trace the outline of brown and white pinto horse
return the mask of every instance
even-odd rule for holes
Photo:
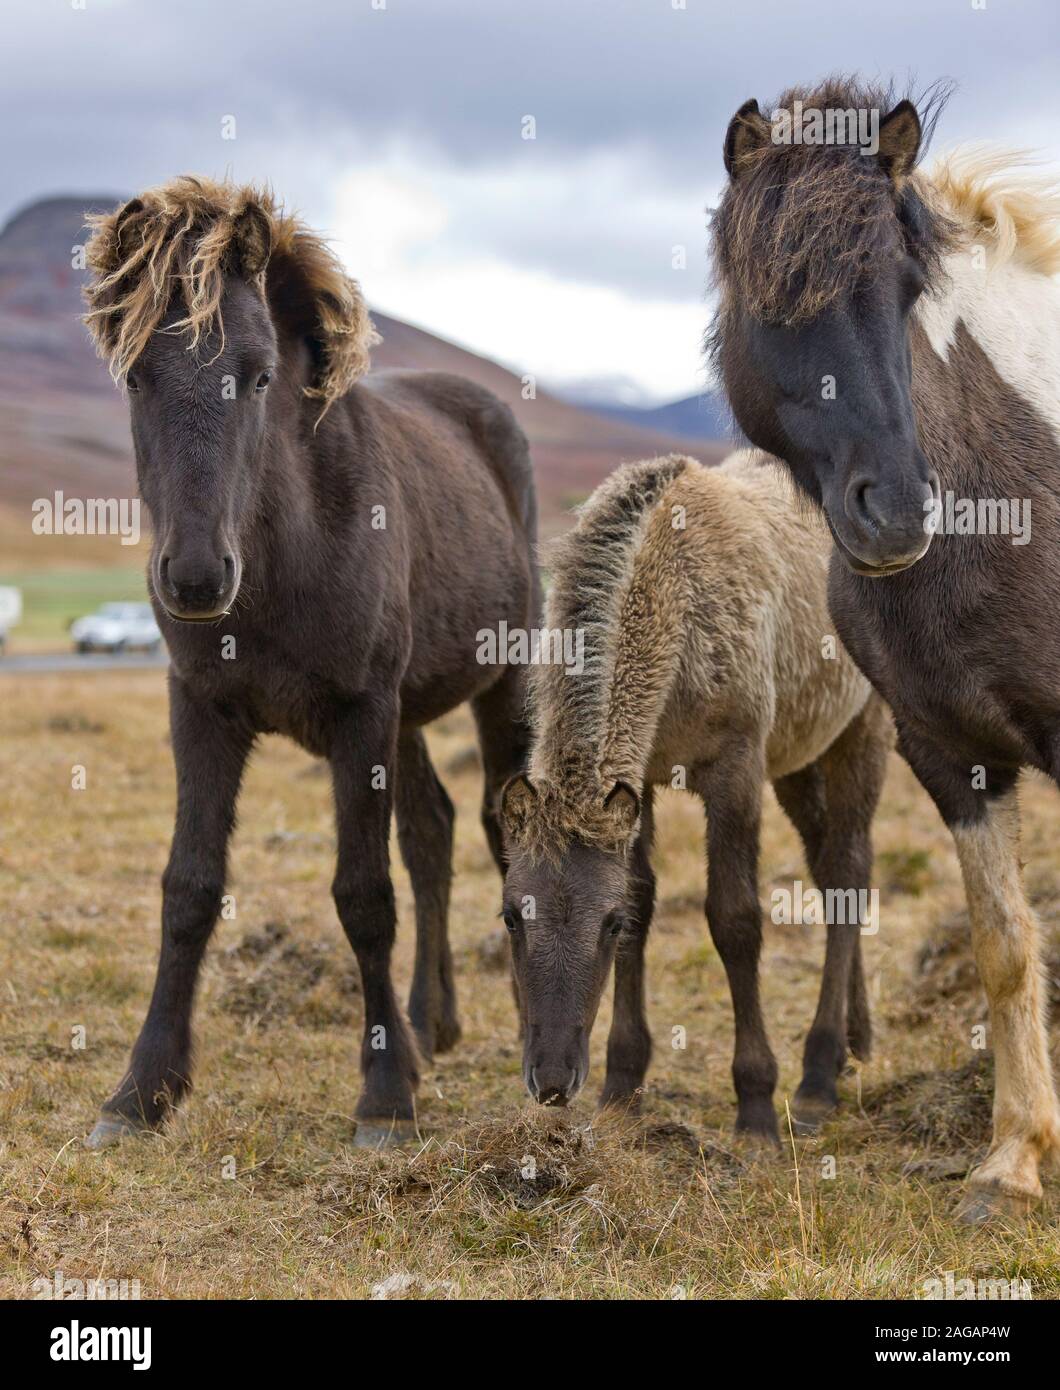
[[[830,575],[830,607],[843,642],[894,711],[901,749],[953,832],[966,887],[975,959],[986,991],[996,1068],[993,1141],[985,1161],[971,1173],[961,1212],[969,1221],[1020,1208],[1041,1195],[1039,1163],[1058,1148],[1060,1127],[1043,1014],[1037,923],[1022,886],[1016,785],[1027,765],[1060,781],[1060,289],[1060,200],[1054,187],[1020,174],[1017,159],[972,152],[944,161],[929,174],[914,172],[927,128],[938,112],[837,78],[812,91],[788,91],[776,109],[880,111],[878,151],[865,155],[857,145],[780,144],[753,100],[734,115],[723,147],[729,181],[713,224],[720,306],[710,342],[739,423],[754,443],[785,460],[802,491],[825,510],[836,544]],[[940,500],[972,505],[979,522],[972,535],[937,529]],[[998,517],[1006,503],[1020,506],[1031,530],[1016,537],[981,519]]]

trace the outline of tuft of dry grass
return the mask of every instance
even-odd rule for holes
[[[946,830],[902,763],[892,763],[875,837],[885,865],[879,935],[864,940],[877,1031],[875,1057],[843,1081],[844,1109],[817,1139],[791,1141],[773,1158],[745,1151],[732,1135],[731,1012],[723,971],[703,926],[702,811],[688,798],[665,794],[658,818],[659,905],[648,952],[649,1012],[656,1049],[640,1116],[598,1117],[591,1092],[564,1113],[531,1108],[523,1095],[495,872],[478,824],[480,778],[470,718],[460,710],[428,733],[433,757],[459,811],[451,925],[465,1038],[426,1073],[418,1101],[422,1143],[384,1155],[352,1149],[361,1009],[357,975],[328,896],[334,846],[328,785],[318,763],[280,739],[265,743],[248,772],[230,870],[236,917],[219,922],[199,990],[196,1090],[166,1134],[93,1155],[79,1144],[124,1064],[150,995],[158,940],[159,878],[167,853],[174,794],[161,672],[3,677],[0,734],[5,753],[0,834],[0,1293],[28,1297],[38,1277],[137,1278],[143,1297],[573,1298],[916,1298],[931,1276],[1028,1278],[1037,1299],[1060,1295],[1060,1252],[1053,1185],[1042,1213],[1018,1225],[973,1231],[952,1223],[959,1177],[986,1139],[990,1062],[973,1049],[973,1026],[984,1017],[962,934],[960,877]],[[780,1112],[798,1080],[801,1043],[813,1012],[824,944],[816,928],[767,926],[762,972],[766,1016],[781,1069]],[[1058,862],[1053,789],[1031,778],[1023,790],[1029,875],[1053,936],[1051,897]],[[762,892],[806,873],[796,835],[770,799],[763,828]],[[407,989],[412,961],[411,897],[395,846],[399,987]],[[600,1087],[609,1009],[605,1003],[593,1038],[591,1088]],[[86,767],[87,790],[71,791],[72,765]]]

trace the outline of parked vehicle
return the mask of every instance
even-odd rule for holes
[[[0,586],[0,656],[4,652],[6,645],[8,630],[20,621],[22,614],[22,597],[20,589],[10,586]]]
[[[70,634],[77,651],[84,653],[99,651],[112,653],[133,650],[156,652],[161,649],[162,637],[149,603],[113,602],[103,604],[97,612],[74,620],[70,627]]]

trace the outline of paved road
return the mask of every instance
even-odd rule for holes
[[[115,654],[100,653],[80,654],[71,652],[52,654],[31,654],[0,656],[0,675],[11,674],[104,671],[139,669],[164,669],[168,664],[168,654],[129,653]]]

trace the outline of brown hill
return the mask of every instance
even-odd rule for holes
[[[79,319],[84,272],[78,266],[78,249],[85,243],[84,212],[113,206],[118,198],[65,196],[38,201],[16,214],[0,233],[0,563],[30,563],[54,547],[28,546],[28,503],[57,489],[80,497],[126,495],[135,487],[125,404],[94,352]],[[619,462],[674,450],[690,452],[689,442],[603,417],[539,391],[535,399],[523,400],[521,378],[497,364],[402,321],[378,313],[374,316],[384,340],[374,353],[374,366],[436,369],[459,373],[483,384],[511,405],[531,441],[545,531],[561,527],[567,507],[587,494]],[[725,454],[726,445],[690,446],[706,462]],[[87,561],[89,545],[80,552]]]

